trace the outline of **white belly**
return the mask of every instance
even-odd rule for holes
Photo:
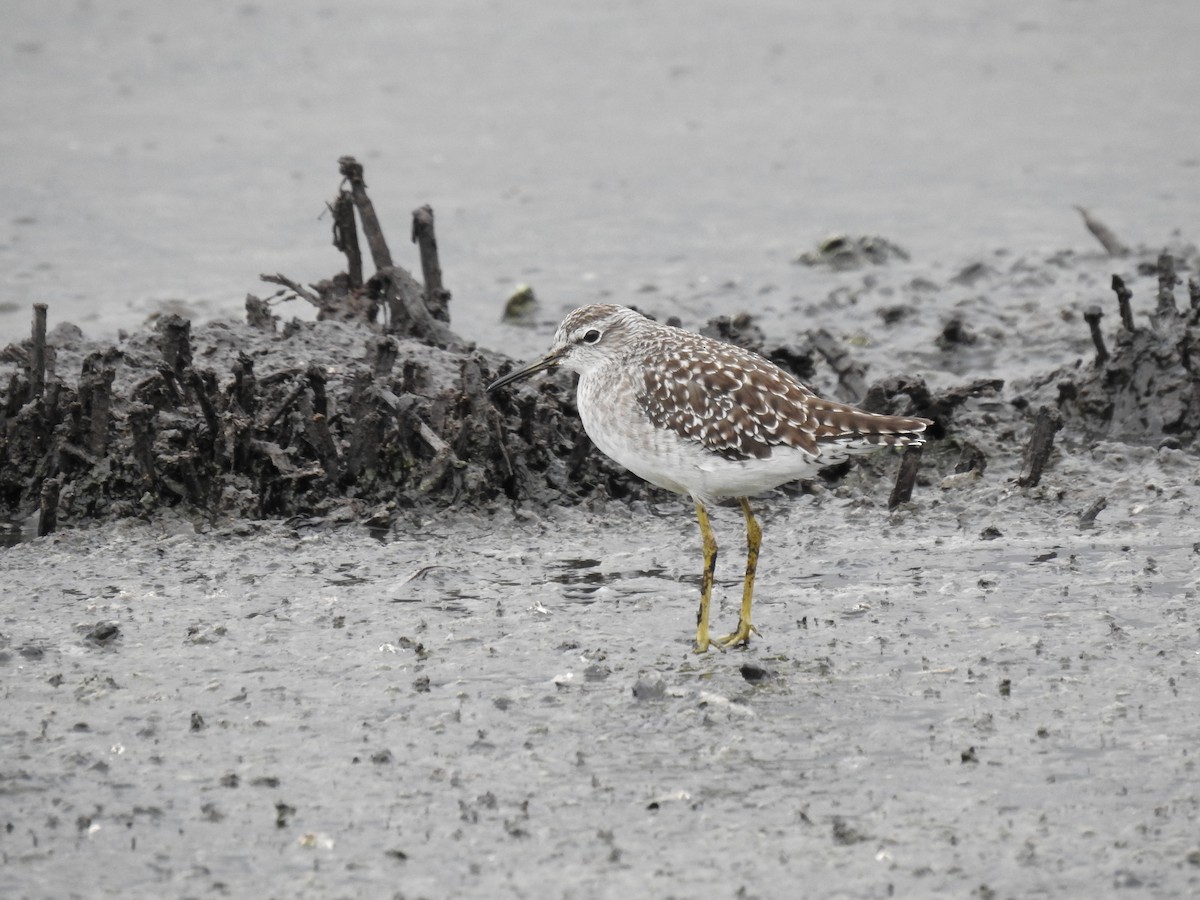
[[[611,378],[597,379],[584,375],[580,378],[577,399],[583,426],[591,439],[602,452],[643,479],[660,487],[704,501],[753,495],[781,484],[814,474],[820,468],[808,454],[785,446],[776,447],[770,457],[744,461],[730,460],[708,451],[697,441],[685,439],[674,432],[654,426],[636,401],[636,386],[631,375],[622,373],[615,385]],[[600,381],[605,385],[603,395],[596,391]]]

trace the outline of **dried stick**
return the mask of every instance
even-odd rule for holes
[[[305,380],[298,380],[294,387],[275,409],[273,413],[267,417],[263,430],[272,430],[279,420],[291,407],[295,405],[305,391],[307,386]]]
[[[108,443],[108,433],[112,401],[112,388],[115,377],[115,370],[111,367],[106,367],[98,372],[84,376],[84,380],[88,385],[90,430],[89,447],[92,453],[102,458],[106,454]]]
[[[62,476],[46,478],[42,483],[40,494],[40,511],[37,532],[39,537],[45,536],[55,531],[57,522],[57,511],[62,483]]]
[[[160,351],[166,364],[177,379],[182,377],[185,370],[191,366],[192,358],[190,339],[190,320],[171,314],[158,321],[157,329],[160,333]]]
[[[360,289],[363,284],[363,271],[362,260],[354,214],[354,201],[350,192],[341,190],[333,204],[329,207],[333,216],[333,244],[338,250],[346,255],[351,289]]]
[[[380,404],[379,392],[374,387],[374,371],[360,370],[354,373],[351,392],[350,428],[342,473],[342,484],[352,483],[362,473],[373,469],[377,464],[386,422],[379,408]]]
[[[1157,261],[1158,287],[1156,315],[1160,316],[1169,313],[1173,316],[1178,316],[1174,295],[1174,286],[1179,283],[1175,270],[1175,261],[1169,253],[1163,252],[1159,257]]]
[[[146,404],[137,403],[130,406],[128,413],[128,420],[133,438],[133,457],[144,480],[148,485],[156,482],[154,443],[154,426],[155,410]]]
[[[239,352],[237,361],[232,365],[232,373],[234,377],[233,396],[242,410],[252,416],[256,413],[258,402],[258,388],[254,370],[253,359],[244,352]]]
[[[1062,425],[1062,419],[1058,412],[1050,407],[1044,406],[1039,409],[1033,432],[1025,452],[1023,470],[1017,481],[1020,487],[1032,487],[1038,484],[1053,447],[1054,436]]]
[[[211,438],[215,442],[220,432],[220,424],[215,408],[209,395],[208,388],[203,377],[196,370],[192,369],[187,372],[186,382],[192,389],[199,403]]]
[[[1116,293],[1123,327],[1129,332],[1133,332],[1135,328],[1130,302],[1133,294],[1127,287],[1121,277],[1113,274],[1112,281],[1112,290]]]
[[[349,182],[354,203],[358,211],[376,269],[390,268],[393,264],[389,249],[383,236],[381,225],[366,191],[362,165],[353,157],[347,156],[339,158],[339,171]]]
[[[173,371],[167,364],[161,363],[156,368],[160,379],[158,384],[173,406],[180,407],[184,404],[184,398],[180,390],[180,384]]]
[[[903,454],[895,483],[889,499],[888,508],[894,509],[901,504],[910,501],[918,470],[922,453],[922,446],[918,444],[906,446]]]
[[[826,330],[820,329],[809,334],[812,344],[825,358],[838,375],[839,381],[852,400],[860,400],[868,390],[862,367],[857,364],[843,346]]]
[[[247,323],[251,327],[273,332],[278,318],[273,315],[267,302],[251,294],[246,294],[245,305],[247,316]]]
[[[375,377],[384,378],[391,374],[399,352],[399,347],[395,339],[388,335],[381,335],[374,339],[371,344],[374,349],[372,368]]]
[[[1093,525],[1098,515],[1106,508],[1107,504],[1106,497],[1101,496],[1089,506],[1087,510],[1080,515],[1079,524],[1085,527]]]
[[[389,332],[415,338],[424,342],[448,348],[458,348],[461,343],[445,322],[434,318],[425,303],[421,286],[407,271],[399,266],[377,272],[368,283],[380,298],[385,301],[389,310]]]
[[[1089,327],[1096,350],[1095,366],[1100,367],[1106,362],[1109,356],[1100,327],[1100,321],[1103,315],[1102,309],[1097,305],[1091,305],[1084,313],[1084,318]]]
[[[444,288],[438,253],[437,243],[434,226],[434,212],[428,204],[413,211],[412,234],[412,241],[418,244],[425,287],[425,303],[433,317],[447,323],[450,321],[449,308],[450,292]]]
[[[47,313],[48,305],[43,303],[33,304],[32,347],[30,366],[31,394],[33,398],[42,396],[45,386]]]
[[[307,368],[306,379],[311,390],[312,400],[308,401],[308,393],[301,396],[301,408],[305,414],[305,428],[308,439],[319,456],[326,473],[331,479],[338,479],[340,465],[339,454],[329,426],[328,417],[328,405],[325,387],[326,381],[324,371],[315,364]],[[307,404],[310,408],[304,409]]]
[[[319,309],[323,307],[321,299],[318,295],[283,275],[278,273],[274,275],[260,274],[260,280],[282,286],[292,291],[300,297]]]

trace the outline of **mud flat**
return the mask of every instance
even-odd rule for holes
[[[963,261],[859,260],[836,269],[828,296],[771,300],[778,327],[762,328],[761,295],[731,290],[707,299],[713,320],[681,323],[753,345],[830,394],[937,419],[911,500],[888,509],[897,458],[884,456],[760,500],[765,538],[756,607],[759,636],[747,649],[696,656],[690,650],[701,553],[686,502],[641,485],[600,458],[577,427],[568,378],[552,376],[492,401],[481,388],[513,361],[453,334],[453,302],[389,261],[374,276],[297,289],[346,298],[350,314],[285,325],[260,297],[243,323],[191,324],[173,317],[107,346],[53,321],[3,352],[1,501],[24,538],[0,553],[4,824],[0,891],[5,897],[706,896],[919,896],[1191,895],[1200,892],[1198,618],[1197,316],[1196,252],[1188,247],[1026,258],[994,251]],[[727,554],[718,570],[721,624],[736,616],[740,514],[720,508],[713,521]],[[629,297],[646,312],[669,319],[670,302]]]

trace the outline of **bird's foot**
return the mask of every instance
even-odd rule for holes
[[[712,640],[712,644],[722,650],[737,646],[748,645],[751,633],[758,634],[757,630],[747,622],[740,620],[737,630],[732,633]]]
[[[727,648],[721,644],[721,639],[707,639],[703,641],[698,640],[693,649],[693,653],[698,654],[706,653],[710,648],[714,648],[724,653]]]

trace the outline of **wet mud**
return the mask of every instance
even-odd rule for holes
[[[1118,892],[1184,897],[1200,890],[1195,734],[1199,733],[1197,503],[1197,292],[1180,286],[1197,268],[1194,248],[1017,258],[1003,252],[931,265],[891,254],[848,261],[840,244],[835,284],[824,298],[793,298],[766,316],[754,292],[690,298],[710,308],[709,321],[681,323],[755,348],[832,396],[938,421],[907,501],[888,504],[899,458],[883,454],[756,500],[764,532],[755,610],[758,634],[746,650],[691,653],[701,555],[688,502],[644,486],[599,456],[579,427],[568,376],[554,374],[489,399],[482,386],[515,362],[453,334],[453,301],[392,264],[376,267],[381,300],[314,323],[276,323],[266,300],[249,304],[249,322],[193,325],[172,316],[115,344],[98,344],[64,323],[3,351],[1,501],[26,538],[0,555],[6,614],[0,628],[5,701],[3,896],[723,896],[794,897],[798,878],[815,895],[1029,897]],[[737,509],[717,509],[719,628],[736,618],[743,536]],[[313,295],[370,298],[352,266]],[[642,310],[669,320],[671,302],[639,296]]]

